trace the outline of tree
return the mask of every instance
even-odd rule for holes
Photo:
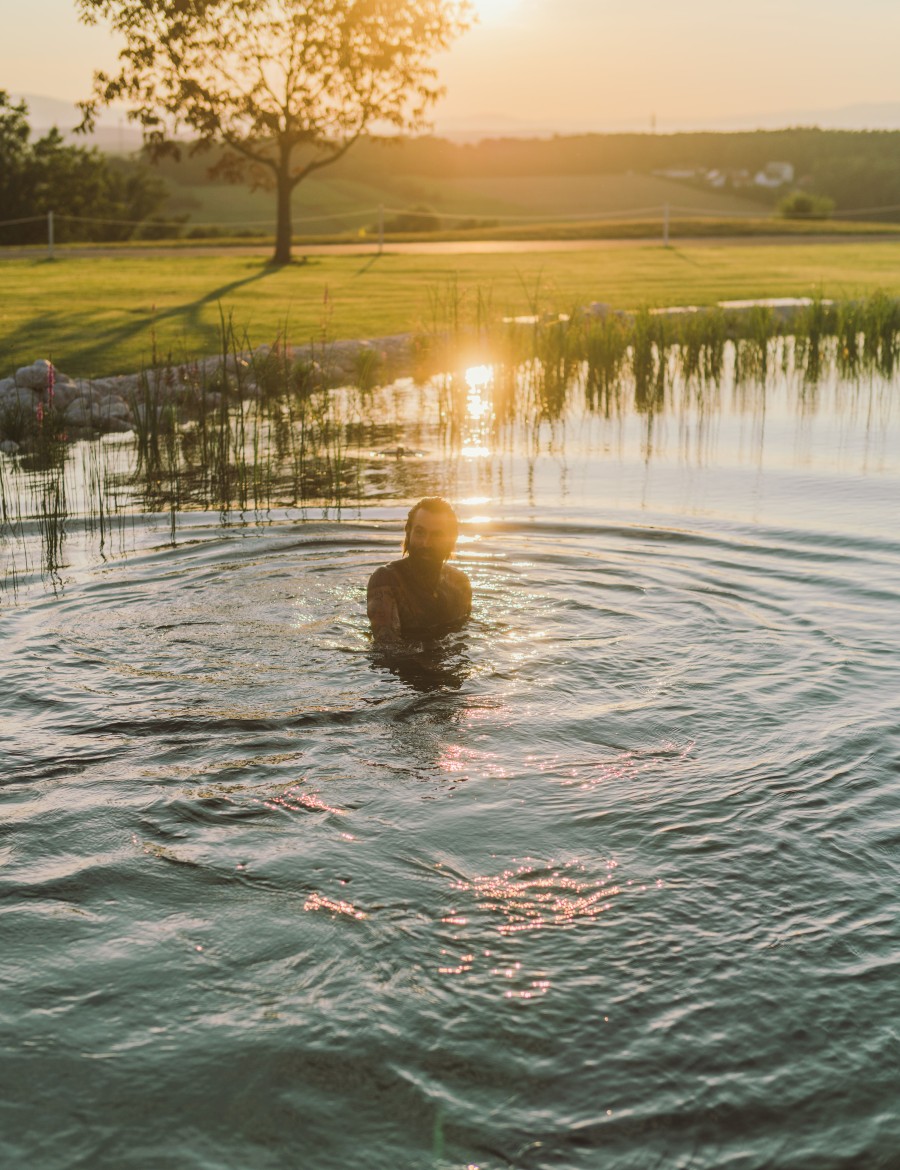
[[[27,187],[25,179],[30,156],[30,131],[27,119],[27,108],[24,103],[12,104],[7,93],[0,89],[0,220],[11,220],[34,214],[26,209]],[[0,230],[8,235],[9,228]],[[5,237],[0,233],[0,241]]]
[[[193,136],[192,150],[225,147],[212,172],[234,181],[276,190],[276,241],[274,263],[288,263],[291,257],[291,197],[295,187],[312,173],[339,160],[363,134],[383,126],[406,134],[423,128],[428,109],[440,93],[431,59],[468,26],[468,0],[75,0],[86,24],[105,19],[125,40],[116,75],[95,74],[93,97],[82,105],[88,129],[99,106],[123,99],[132,106],[129,117],[140,123],[152,156],[181,152],[176,136],[184,130]]]
[[[780,200],[778,206],[778,211],[784,218],[795,219],[828,219],[834,210],[834,200],[826,196],[817,195],[806,191],[795,190]]]
[[[0,244],[36,243],[46,239],[46,223],[30,222],[52,210],[57,216],[56,238],[60,241],[126,239],[142,231],[142,224],[155,217],[168,198],[167,185],[144,166],[129,162],[113,163],[97,151],[67,145],[55,127],[32,143],[26,103],[13,104],[6,92],[0,90],[0,221],[15,221],[0,227]]]

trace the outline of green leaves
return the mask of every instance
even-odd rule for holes
[[[57,240],[98,239],[126,239],[135,234],[140,222],[156,215],[168,198],[166,183],[137,164],[112,161],[96,151],[67,145],[55,127],[39,139],[31,143],[26,104],[11,105],[7,94],[0,90],[0,220],[28,219],[54,211],[57,217]],[[46,240],[46,223],[0,226],[0,243],[29,243]]]
[[[219,171],[258,185],[266,170],[279,190],[279,253],[282,260],[290,253],[290,202],[282,197],[312,172],[338,159],[371,126],[384,123],[403,133],[423,129],[427,110],[440,94],[431,61],[435,52],[445,47],[467,27],[467,0],[147,0],[76,0],[83,20],[91,24],[103,18],[125,37],[118,74],[110,78],[97,74],[93,96],[84,105],[87,126],[97,107],[119,98],[132,101],[131,117],[143,126],[152,149],[161,154],[179,133],[186,133],[199,147],[223,143],[228,149]],[[294,151],[302,143],[306,149],[302,162],[295,161]]]

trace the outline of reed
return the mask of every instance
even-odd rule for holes
[[[531,437],[531,451],[577,408],[612,418],[633,409],[645,416],[649,443],[656,417],[668,411],[714,410],[727,371],[741,399],[764,407],[766,385],[777,368],[798,382],[801,404],[813,408],[817,383],[830,368],[851,379],[873,372],[891,378],[900,366],[900,302],[883,295],[831,305],[819,297],[788,321],[762,305],[741,314],[717,309],[692,313],[554,312],[539,281],[524,291],[529,313],[517,318],[499,313],[490,292],[463,293],[454,281],[433,292],[428,319],[413,344],[421,417],[413,429],[392,419],[380,386],[389,374],[377,348],[359,350],[352,368],[339,364],[327,332],[327,315],[303,358],[296,357],[285,323],[272,344],[259,350],[230,317],[221,316],[217,359],[177,361],[154,346],[133,394],[134,435],[130,445],[101,441],[81,443],[77,468],[60,419],[50,401],[32,417],[16,406],[0,412],[0,435],[22,443],[18,457],[0,456],[0,535],[7,592],[27,567],[28,522],[36,521],[42,574],[56,580],[65,562],[65,544],[77,519],[104,556],[116,537],[123,548],[127,526],[140,513],[166,514],[171,541],[177,540],[178,515],[191,508],[217,512],[222,523],[265,518],[275,507],[344,506],[375,490],[404,495],[431,489],[413,463],[368,454],[380,447],[401,450],[420,434],[438,434],[446,455],[455,458],[473,439],[473,391],[465,371],[480,365],[491,371],[478,397],[477,440],[501,450],[514,431]]]
[[[862,307],[861,320],[863,338],[862,355],[864,364],[876,369],[885,377],[891,377],[897,368],[900,357],[900,300],[889,297],[881,291],[866,299]]]
[[[584,359],[586,367],[586,394],[589,407],[608,418],[623,413],[622,394],[623,377],[630,350],[630,332],[623,318],[615,314],[607,314],[585,322],[584,345]]]

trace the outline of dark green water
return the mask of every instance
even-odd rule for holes
[[[266,525],[218,528],[209,517],[182,517],[174,548],[164,523],[135,525],[128,555],[105,560],[71,540],[59,594],[34,582],[2,606],[0,922],[0,1162],[10,1166],[449,1170],[892,1169],[900,1150],[896,892],[900,875],[900,387],[825,387],[814,410],[777,386],[759,411],[727,398],[711,416],[580,418],[494,446],[478,404],[453,459],[371,466],[379,501],[335,515],[282,514]],[[368,573],[396,553],[405,501],[400,477],[454,487],[465,523],[458,561],[472,576],[477,604],[469,628],[444,643],[385,658],[367,640],[363,591]]]

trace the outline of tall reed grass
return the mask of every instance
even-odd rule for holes
[[[298,356],[283,331],[270,346],[255,350],[248,335],[223,316],[217,360],[176,360],[153,349],[133,395],[134,435],[81,443],[79,465],[54,416],[22,421],[27,453],[13,458],[0,455],[0,536],[8,591],[28,568],[28,533],[38,526],[40,573],[54,579],[65,565],[66,536],[77,527],[92,537],[101,555],[124,546],[126,525],[142,512],[164,517],[174,542],[180,513],[196,509],[217,512],[222,523],[266,519],[275,508],[354,505],[371,493],[426,494],[436,487],[401,456],[431,428],[438,435],[444,456],[456,457],[472,436],[472,389],[465,372],[473,366],[490,367],[490,403],[479,407],[479,435],[498,451],[516,425],[537,438],[543,427],[563,426],[574,406],[612,419],[634,409],[646,417],[648,429],[664,411],[717,410],[720,388],[729,378],[738,393],[764,395],[767,382],[776,370],[796,381],[801,400],[831,368],[851,381],[875,373],[890,378],[900,369],[900,303],[879,293],[864,301],[833,304],[816,299],[786,319],[764,305],[740,312],[720,308],[699,312],[551,312],[544,309],[540,287],[527,291],[528,315],[503,318],[488,293],[465,294],[455,282],[431,293],[427,319],[410,344],[410,361],[419,398],[419,429],[393,416],[380,387],[386,375],[377,349],[358,350],[351,369],[339,365],[325,331]]]

